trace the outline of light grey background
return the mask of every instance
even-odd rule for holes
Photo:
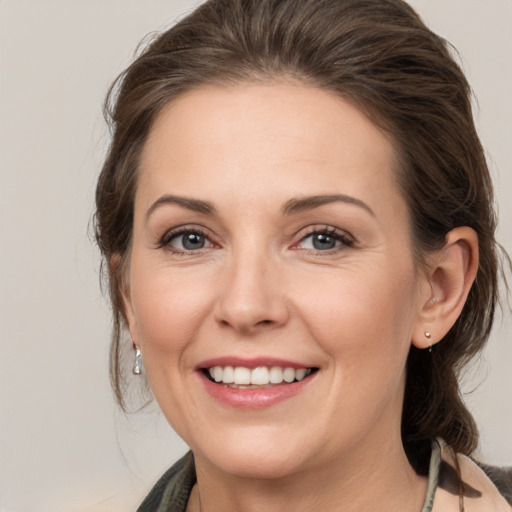
[[[110,392],[107,371],[109,331],[109,309],[98,288],[98,254],[86,232],[93,207],[94,184],[108,139],[99,109],[109,82],[129,62],[138,41],[148,32],[162,27],[189,10],[198,2],[185,0],[0,0],[0,409],[0,510],[4,512],[110,512],[134,510],[153,482],[185,448],[158,413],[150,410],[127,419],[116,410]],[[457,46],[479,102],[475,115],[495,180],[500,208],[500,240],[512,252],[512,159],[510,147],[512,132],[512,0],[410,0],[431,27]],[[511,426],[512,422],[512,326],[509,318],[496,329],[484,358],[466,379],[466,390],[484,381],[467,399],[482,430],[481,456],[489,462],[512,464]]]

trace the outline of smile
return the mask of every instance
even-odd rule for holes
[[[316,369],[312,368],[297,368],[276,366],[268,367],[262,366],[251,368],[240,366],[213,366],[204,370],[206,376],[213,382],[226,385],[231,388],[248,389],[253,389],[258,387],[284,384],[290,384],[294,382],[299,382],[306,378]]]
[[[253,409],[261,409],[276,405],[310,389],[319,374],[319,367],[309,366],[303,362],[281,359],[273,357],[261,356],[253,358],[244,358],[233,356],[224,356],[203,361],[196,367],[197,373],[207,393],[219,403],[230,408]]]

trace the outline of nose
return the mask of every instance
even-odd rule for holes
[[[269,255],[252,253],[238,256],[225,270],[224,278],[219,281],[219,294],[215,309],[215,319],[222,327],[229,327],[240,334],[248,336],[283,326],[289,320],[289,308],[286,300],[282,277],[277,264]]]

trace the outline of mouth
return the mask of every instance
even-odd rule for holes
[[[315,367],[296,368],[283,366],[259,366],[254,368],[250,368],[242,366],[211,366],[200,370],[210,382],[226,387],[236,389],[259,389],[296,383],[305,380],[319,370]]]

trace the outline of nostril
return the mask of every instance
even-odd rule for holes
[[[263,326],[270,325],[274,325],[275,322],[271,320],[267,319],[263,320],[262,320],[258,322],[257,322],[256,326]]]

